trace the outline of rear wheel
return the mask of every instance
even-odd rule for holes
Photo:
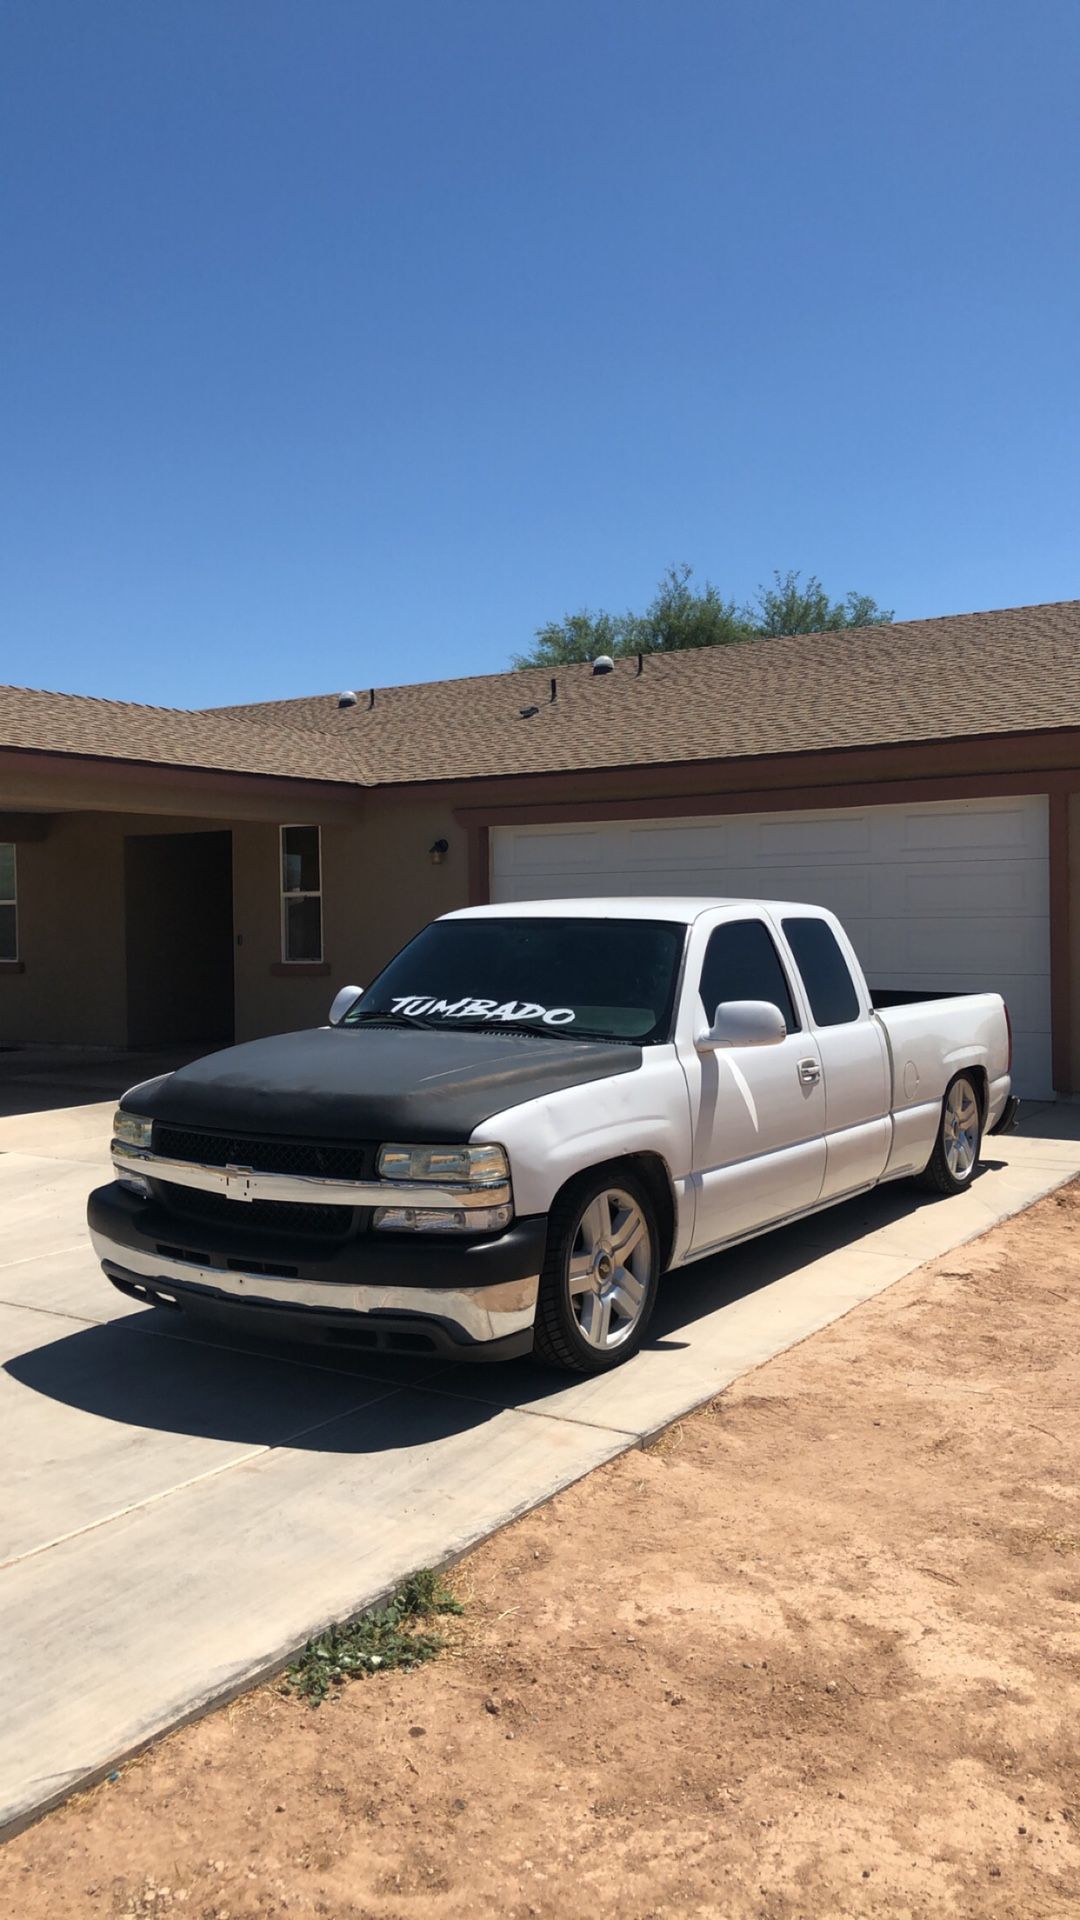
[[[979,1158],[982,1136],[982,1113],[976,1089],[968,1076],[961,1074],[952,1081],[946,1092],[934,1151],[926,1168],[919,1177],[919,1183],[932,1191],[950,1195],[960,1193],[971,1183]]]
[[[646,1189],[633,1174],[616,1168],[572,1183],[556,1202],[550,1218],[547,1254],[540,1284],[533,1347],[539,1358],[578,1374],[600,1374],[627,1359],[640,1347],[654,1304],[659,1276],[659,1235],[654,1207]]]

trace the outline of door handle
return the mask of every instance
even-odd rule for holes
[[[800,1061],[797,1069],[800,1082],[803,1086],[811,1086],[817,1083],[821,1078],[821,1069],[819,1064],[814,1058],[807,1058]]]

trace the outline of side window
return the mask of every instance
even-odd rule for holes
[[[798,1030],[800,1025],[781,961],[769,931],[760,920],[727,922],[715,930],[710,937],[703,965],[700,992],[706,1019],[711,1023],[720,1002],[734,1000],[762,1000],[775,1004],[782,1013],[789,1033]]]
[[[293,825],[281,827],[281,907],[282,961],[287,962],[321,962],[323,957],[321,864],[320,827]]]
[[[822,1027],[851,1022],[859,1017],[860,1008],[858,996],[848,963],[829,925],[821,918],[793,918],[783,919],[783,930],[790,944],[803,979],[815,1026]]]
[[[16,886],[16,851],[13,843],[0,843],[0,961],[15,962],[18,958]]]

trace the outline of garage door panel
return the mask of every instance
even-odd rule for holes
[[[593,872],[606,856],[610,841],[606,829],[561,831],[556,838],[520,829],[501,830],[512,833],[507,860],[508,868],[515,873],[533,872],[546,874],[553,870],[586,869]]]
[[[689,827],[684,824],[631,826],[627,831],[623,856],[630,869],[640,865],[662,868],[674,860],[681,868],[710,870],[719,862],[727,862],[736,856],[733,831],[712,823]]]
[[[868,866],[841,866],[831,869],[807,863],[778,874],[770,874],[770,887],[763,890],[761,874],[750,871],[747,877],[752,883],[751,892],[768,892],[771,897],[799,901],[825,906],[847,920],[865,917],[872,912],[873,872]],[[774,879],[778,882],[774,890],[771,884]]]
[[[616,880],[609,882],[605,874],[596,868],[546,872],[535,867],[530,874],[519,874],[512,877],[500,888],[497,898],[502,901],[526,901],[548,898],[585,898],[607,891],[625,893],[628,889]],[[640,893],[652,890],[640,887],[635,890]]]
[[[985,973],[1027,975],[1044,982],[1049,962],[1044,925],[1035,921],[987,916],[974,921],[961,913],[956,917],[937,916],[927,924],[910,915],[871,921],[871,950],[866,965],[874,970],[884,966],[902,970],[902,984],[921,971],[935,971],[952,981]]]
[[[757,827],[758,852],[761,859],[820,859],[822,855],[865,858],[870,846],[870,823],[867,815],[845,810],[832,814],[816,814],[809,816],[789,816],[782,820],[760,822]]]
[[[899,885],[904,913],[954,916],[958,913],[991,917],[1000,916],[1003,901],[1008,901],[1013,911],[1011,915],[1045,922],[1049,906],[1049,882],[1046,862],[981,862],[959,865],[918,866],[887,870],[881,876],[885,884]]]
[[[1015,856],[1018,852],[1045,853],[1045,839],[1041,834],[1030,800],[1011,803],[914,806],[903,810],[903,847],[907,852],[935,854],[942,858],[957,850],[976,857]]]

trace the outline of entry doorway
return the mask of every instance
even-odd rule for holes
[[[231,1043],[234,1036],[234,959],[231,831],[127,835],[125,839],[125,883],[128,1046],[146,1048],[206,1043],[207,1047]]]

